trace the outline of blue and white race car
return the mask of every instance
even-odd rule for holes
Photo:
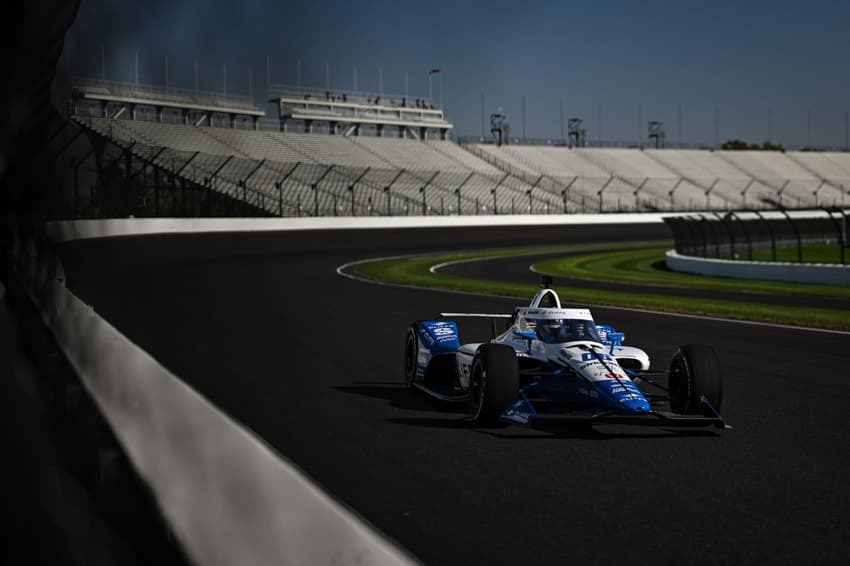
[[[563,308],[558,295],[551,287],[551,278],[544,278],[542,288],[536,293],[528,307],[517,307],[513,314],[441,313],[437,319],[413,322],[407,332],[404,356],[405,382],[411,390],[419,390],[442,400],[468,402],[471,420],[484,425],[503,423],[530,424],[546,419],[694,426],[711,425],[721,428],[727,427],[719,413],[722,397],[722,372],[716,352],[708,346],[696,344],[683,345],[675,350],[668,371],[651,371],[649,356],[641,349],[624,345],[624,336],[610,326],[595,323],[589,309],[581,308]],[[510,327],[498,336],[493,323],[493,338],[487,343],[460,344],[457,325],[451,318],[462,317],[506,318]],[[659,394],[645,393],[639,385],[653,387]],[[656,378],[667,378],[665,386]]]

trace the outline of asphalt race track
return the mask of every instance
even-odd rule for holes
[[[442,311],[509,311],[517,301],[376,285],[339,277],[335,268],[352,260],[422,251],[552,243],[610,242],[668,237],[665,226],[599,227],[228,234],[118,238],[65,243],[62,254],[69,287],[115,325],[226,412],[251,428],[336,496],[428,564],[763,563],[846,563],[850,554],[850,459],[846,458],[850,425],[850,335],[598,308],[594,317],[625,332],[627,342],[645,347],[658,366],[666,366],[673,345],[690,341],[715,346],[727,373],[722,413],[735,430],[700,429],[677,433],[662,428],[614,426],[482,429],[469,426],[463,411],[411,395],[400,383],[403,336],[409,322]],[[461,324],[462,341],[488,338],[488,323]]]

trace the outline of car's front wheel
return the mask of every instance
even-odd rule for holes
[[[485,344],[477,352],[471,368],[469,391],[469,405],[470,415],[473,421],[480,424],[489,425],[498,424],[500,416],[506,407],[517,398],[519,387],[519,370],[517,358],[513,348],[499,344]]]
[[[405,343],[404,358],[404,377],[406,386],[413,391],[414,383],[416,372],[418,353],[418,342],[415,325],[411,325],[407,331]]]
[[[713,348],[705,345],[696,344],[682,345],[671,359],[669,379],[668,385],[671,411],[680,414],[704,414],[713,416],[703,408],[702,397],[706,400],[716,412],[720,411],[723,386],[721,366],[717,355]]]

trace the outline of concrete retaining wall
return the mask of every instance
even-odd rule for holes
[[[680,255],[674,249],[666,252],[666,265],[670,270],[710,276],[755,280],[763,280],[787,282],[838,285],[850,285],[850,266],[831,264],[816,264],[780,262],[762,262],[716,259]]]

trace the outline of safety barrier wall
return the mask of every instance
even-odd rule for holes
[[[670,270],[709,276],[759,280],[838,285],[850,285],[850,266],[833,264],[812,264],[781,262],[764,262],[729,260],[681,255],[673,249],[666,253],[666,265]]]
[[[410,565],[416,561],[347,508],[338,503],[288,461],[242,425],[232,420],[150,356],[65,288],[61,263],[48,252],[37,253],[37,246],[30,241],[16,250],[19,278],[61,352],[112,431],[139,478],[147,486],[190,562],[200,565],[339,564]],[[131,222],[125,223],[124,235],[132,233]]]
[[[427,216],[409,217],[373,217],[263,218],[192,218],[184,219],[162,218],[139,219],[82,220],[52,222],[47,225],[47,234],[53,242],[90,238],[175,233],[245,232],[262,231],[382,229],[519,226],[595,225],[606,224],[649,224],[663,222],[666,215],[654,213],[625,213],[621,214],[554,215]]]

